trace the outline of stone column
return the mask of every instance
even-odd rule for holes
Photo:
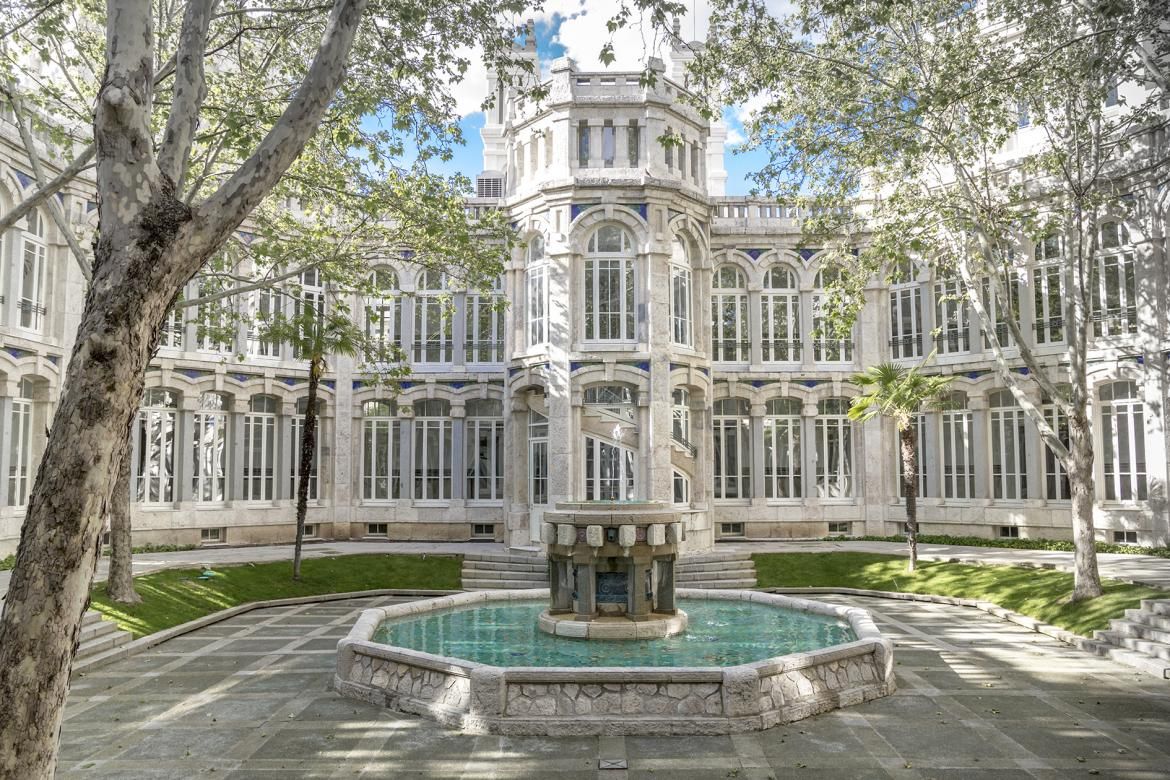
[[[764,440],[764,417],[766,413],[766,403],[753,403],[750,408],[751,456],[752,490],[751,495],[753,503],[763,503],[767,500],[764,482],[765,476],[764,472],[765,456],[763,444]]]
[[[464,372],[467,359],[467,349],[468,341],[475,338],[475,334],[468,334],[466,327],[466,311],[468,295],[465,291],[453,295],[453,309],[451,313],[452,355],[453,370],[457,372]]]
[[[17,382],[6,382],[6,395],[0,398],[0,507],[7,507],[9,496],[9,477],[11,466],[11,443],[13,432],[11,423],[13,406],[13,398],[18,390]]]
[[[972,415],[972,429],[971,433],[973,466],[975,471],[975,482],[973,498],[978,499],[986,499],[990,497],[989,463],[990,455],[988,448],[988,422],[987,399],[982,396],[972,396],[968,397],[968,407]],[[978,337],[982,338],[981,332]]]
[[[228,450],[230,454],[226,466],[228,472],[225,498],[228,502],[235,501],[240,501],[244,499],[244,471],[246,450],[244,418],[249,408],[249,399],[236,397],[232,403],[232,410],[229,416],[228,435]]]
[[[677,612],[675,588],[675,557],[661,558],[655,560],[657,571],[657,585],[655,611],[672,614]]]
[[[747,336],[750,342],[749,355],[750,365],[755,369],[759,370],[763,362],[763,330],[761,316],[762,289],[758,285],[749,283],[747,308],[748,330]]]
[[[453,501],[461,501],[466,498],[465,493],[467,473],[467,467],[465,453],[465,418],[466,410],[464,404],[459,401],[452,404],[450,413],[452,418],[452,451],[451,455],[452,471],[452,486],[451,497]]]
[[[571,304],[574,284],[572,256],[565,247],[546,246],[546,251],[550,252],[548,310],[549,341],[546,392],[548,427],[549,504],[573,500],[576,468],[574,453],[579,434],[572,402],[572,386],[569,357],[576,325]]]
[[[575,587],[576,599],[575,603],[576,619],[581,620],[591,620],[595,615],[597,610],[596,603],[596,566],[592,563],[578,563],[574,565],[575,577]]]
[[[297,402],[282,402],[281,413],[277,420],[276,445],[276,457],[273,462],[276,473],[274,495],[275,501],[290,500],[295,504],[297,494],[297,486],[292,478],[294,463],[299,463],[300,450],[294,437],[292,423],[297,411]]]
[[[400,500],[407,501],[413,498],[413,432],[413,409],[409,406],[398,406],[400,482]]]
[[[646,339],[650,348],[650,385],[646,419],[648,424],[641,432],[649,457],[647,461],[648,480],[645,499],[670,502],[673,497],[673,473],[671,436],[673,424],[672,393],[670,366],[671,323],[670,318],[670,255],[665,252],[652,252],[646,257],[647,281],[642,287],[647,302],[648,318]]]
[[[174,469],[174,498],[176,505],[193,500],[193,489],[192,482],[195,465],[193,459],[193,442],[194,410],[198,408],[198,395],[183,395],[179,401],[179,408],[176,414],[175,450],[173,459]]]
[[[807,402],[802,405],[801,456],[803,496],[807,499],[817,499],[816,472],[816,458],[815,419],[818,411],[816,402]]]
[[[1030,500],[1044,498],[1044,458],[1045,446],[1040,437],[1038,429],[1025,417],[1025,453],[1026,457],[1024,473],[1026,477],[1026,497]],[[1041,394],[1038,387],[1034,383],[1030,383],[1027,388],[1030,399],[1035,405],[1040,406],[1041,402]]]

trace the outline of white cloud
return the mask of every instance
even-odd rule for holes
[[[732,147],[741,145],[746,142],[746,138],[742,131],[735,126],[729,125],[727,128],[727,135],[725,143],[725,146]]]

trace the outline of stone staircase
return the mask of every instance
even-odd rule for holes
[[[465,555],[462,566],[462,588],[469,590],[513,589],[548,587],[547,559],[539,553],[507,552],[503,553],[470,553]],[[749,553],[733,552],[710,552],[705,554],[682,556],[676,570],[676,586],[682,588],[755,588],[757,580],[753,562]]]
[[[1111,630],[1094,632],[1094,642],[1091,648],[1098,654],[1164,679],[1170,679],[1170,599],[1141,600],[1140,609],[1129,609],[1125,611],[1125,618],[1110,620]]]
[[[87,610],[83,615],[78,647],[74,655],[73,672],[82,671],[109,663],[119,659],[125,655],[125,647],[133,638],[129,632],[119,629],[116,623],[111,620],[107,620],[97,611]]]

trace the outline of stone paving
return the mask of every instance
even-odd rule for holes
[[[614,780],[823,777],[854,778],[1166,778],[1170,772],[1170,683],[1086,654],[973,609],[879,599],[834,597],[833,602],[870,608],[883,633],[895,640],[899,692],[890,697],[759,733],[716,737],[604,737],[574,738],[467,736],[422,720],[340,698],[329,690],[336,641],[346,633],[361,608],[394,600],[368,599],[257,610],[195,632],[74,680],[62,736],[60,776],[86,778],[314,778],[363,776],[393,778],[528,778]]]

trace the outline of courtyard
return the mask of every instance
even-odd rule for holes
[[[974,609],[876,598],[834,596],[823,599],[869,609],[882,632],[896,643],[896,695],[759,733],[709,737],[511,737],[463,735],[428,722],[342,698],[331,691],[336,641],[346,634],[361,609],[403,600],[383,597],[260,609],[208,626],[73,680],[61,738],[59,777],[158,778],[216,777],[571,778],[774,778],[806,776],[852,778],[988,778],[1165,777],[1170,761],[1170,685]]]

